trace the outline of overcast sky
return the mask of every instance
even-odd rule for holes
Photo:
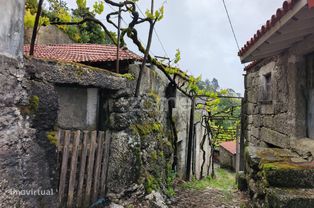
[[[196,76],[201,74],[203,79],[207,79],[218,78],[221,88],[232,88],[243,95],[243,68],[237,55],[238,50],[233,37],[223,5],[222,0],[170,0],[166,1],[162,0],[155,0],[157,7],[164,2],[165,10],[165,16],[163,20],[157,23],[156,28],[158,34],[165,48],[168,55],[173,58],[177,47],[181,52],[181,56],[180,69]],[[225,0],[228,9],[231,17],[240,46],[241,48],[246,41],[250,39],[261,25],[274,14],[278,7],[282,6],[283,0]],[[153,55],[166,56],[155,34],[151,51]],[[138,30],[140,34],[140,39],[146,43],[148,30],[147,27],[140,27]],[[139,0],[138,4],[144,13],[148,6],[149,0]],[[75,0],[65,0],[71,8],[75,6]],[[130,41],[128,42],[128,48],[136,52],[137,51]],[[88,4],[92,5],[95,0],[87,0]],[[106,12],[112,11],[110,7],[105,7]],[[105,13],[100,17],[105,23]],[[127,17],[123,17],[127,21]]]

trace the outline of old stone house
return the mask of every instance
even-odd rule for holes
[[[276,12],[246,44],[239,53],[242,63],[252,62],[245,69],[245,97],[243,109],[244,138],[247,146],[245,151],[246,159],[246,173],[249,192],[256,206],[261,207],[314,207],[314,159],[313,112],[314,100],[313,88],[314,72],[313,57],[314,47],[314,2],[310,0],[283,1],[283,5]]]
[[[169,85],[169,81],[165,75],[155,67],[148,64],[144,71],[144,76],[140,91],[142,95],[135,99],[133,95],[139,70],[137,61],[141,58],[130,51],[121,49],[120,66],[122,74],[117,74],[112,72],[115,66],[115,47],[109,46],[72,44],[39,45],[35,47],[34,57],[27,57],[29,46],[23,46],[23,21],[24,1],[0,1],[2,6],[1,12],[13,11],[0,20],[0,54],[1,58],[0,75],[0,98],[1,102],[0,121],[1,155],[0,164],[1,182],[0,207],[56,207],[58,202],[59,172],[58,154],[59,149],[55,144],[56,132],[61,129],[88,131],[103,131],[108,134],[111,140],[108,168],[107,193],[114,200],[123,200],[133,195],[140,196],[155,189],[166,194],[171,191],[169,181],[174,167],[179,177],[185,178],[187,166],[187,157],[191,100],[178,90],[175,99],[176,106],[169,105],[169,98],[166,94],[166,90]],[[210,149],[208,141],[202,143],[204,131],[201,124],[197,120],[192,124],[195,129],[192,165],[191,172],[198,178],[208,175],[210,166],[209,159]],[[48,196],[30,196],[11,193],[18,193],[22,190],[39,190],[53,189],[55,194]],[[169,116],[169,106],[173,106],[171,118]],[[177,164],[173,164],[176,157]],[[175,123],[175,132],[173,127]]]
[[[236,165],[237,159],[236,161],[237,152],[236,141],[226,141],[228,142],[223,142],[220,144],[219,151],[219,158],[220,166],[224,168],[228,168],[232,170],[236,170]]]

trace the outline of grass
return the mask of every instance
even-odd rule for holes
[[[223,198],[217,198],[220,200],[225,203],[232,203],[232,202],[234,195],[234,191],[237,190],[236,183],[236,177],[235,173],[233,173],[225,169],[220,168],[216,168],[215,171],[216,176],[215,178],[207,177],[201,180],[199,180],[193,179],[192,181],[183,183],[182,186],[183,189],[188,189],[192,190],[201,191],[210,188],[218,190],[223,194]],[[242,203],[241,201],[240,208],[250,207]]]
[[[216,178],[207,177],[201,180],[198,180],[194,179],[191,181],[183,184],[183,188],[188,189],[203,190],[207,188],[214,188],[223,191],[229,191],[236,188],[235,187],[236,183],[235,178],[235,174],[228,171],[224,169],[219,168],[215,169],[216,177]]]

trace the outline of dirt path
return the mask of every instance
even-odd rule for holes
[[[176,197],[175,197],[173,205],[169,206],[172,208],[194,208],[192,207],[199,208],[235,208],[246,207],[245,205],[247,202],[247,197],[240,192],[234,190],[230,191],[222,191],[212,188],[207,188],[203,190],[185,190],[187,189],[178,190]]]

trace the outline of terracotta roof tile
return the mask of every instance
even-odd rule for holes
[[[287,0],[283,2],[282,8],[278,8],[276,12],[276,14],[272,15],[270,19],[266,21],[266,22],[256,33],[241,49],[238,53],[239,56],[241,56],[245,54],[263,35],[267,32],[284,16],[292,9],[293,9],[295,5],[299,0]]]
[[[88,44],[60,44],[56,45],[35,45],[34,57],[36,58],[54,60],[68,62],[97,62],[116,61],[116,46],[112,45]],[[141,60],[141,57],[127,49],[120,49],[120,60]],[[29,54],[30,46],[25,44],[24,49],[24,54],[27,55]]]
[[[236,141],[227,141],[229,142],[224,142],[220,144],[220,146],[232,154],[236,154]]]

